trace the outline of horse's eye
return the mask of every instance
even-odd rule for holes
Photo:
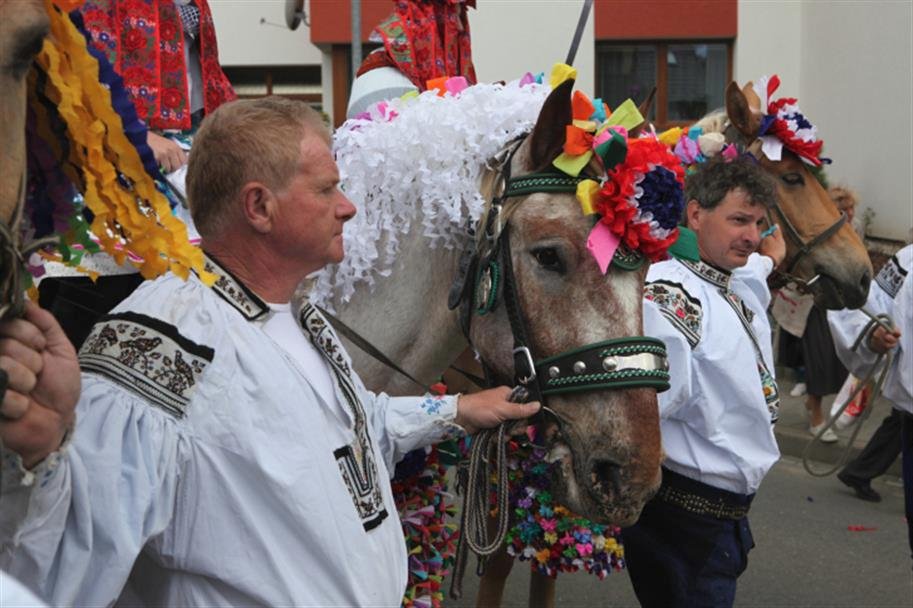
[[[537,262],[543,269],[560,273],[565,273],[565,266],[557,250],[552,247],[544,247],[535,249],[531,252]]]
[[[801,174],[792,172],[794,173],[787,173],[781,176],[781,180],[788,185],[793,186],[798,186],[804,184],[804,180]]]

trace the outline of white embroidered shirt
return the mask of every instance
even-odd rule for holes
[[[766,311],[770,298],[765,279],[772,269],[772,261],[767,257],[753,254],[746,265],[730,274],[702,262],[692,263],[673,259],[652,265],[648,273],[645,292],[644,327],[646,335],[661,339],[667,344],[672,388],[659,395],[662,440],[666,456],[664,467],[714,487],[742,494],[753,494],[770,468],[780,457],[773,431],[778,405],[769,326]]]
[[[226,273],[212,290],[193,275],[186,283],[171,275],[146,283],[95,328],[82,349],[83,389],[72,443],[31,472],[23,472],[15,455],[5,452],[0,505],[0,565],[53,605],[109,605],[114,603],[162,606],[270,605],[275,606],[391,606],[400,604],[408,573],[405,546],[388,479],[393,464],[408,451],[457,433],[454,398],[393,398],[369,393],[349,367],[349,358],[321,316],[307,302],[297,317],[315,346],[328,356],[337,403],[331,404],[312,386],[308,367],[298,365],[264,332],[258,320],[269,311],[265,304]]]

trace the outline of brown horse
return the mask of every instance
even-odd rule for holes
[[[18,227],[14,225],[18,206],[22,204],[25,190],[26,154],[25,136],[27,76],[33,60],[39,51],[49,28],[48,18],[42,0],[0,0],[0,143],[0,224],[0,299],[0,317],[5,316],[17,289],[15,267],[17,263]]]
[[[25,157],[26,78],[34,58],[40,49],[49,27],[48,18],[42,0],[0,0],[0,93],[0,139],[3,143],[0,153],[0,219],[5,223],[11,218],[25,184],[21,181],[25,171]]]
[[[773,221],[780,223],[787,245],[787,257],[779,269],[803,282],[808,282],[817,304],[828,309],[857,308],[865,303],[873,271],[865,246],[851,225],[841,219],[841,213],[826,191],[796,154],[784,148],[781,160],[775,162],[761,152],[758,138],[762,117],[760,100],[749,82],[741,90],[734,81],[726,89],[726,112],[729,124],[720,129],[728,141],[739,141],[757,158],[761,166],[776,179],[779,203]],[[704,124],[719,122],[705,119]]]

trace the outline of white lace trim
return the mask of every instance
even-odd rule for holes
[[[383,115],[376,105],[371,111],[375,120],[353,119],[343,124],[334,135],[334,149],[341,176],[341,188],[359,209],[357,215],[346,224],[344,235],[346,255],[342,263],[328,267],[318,274],[309,297],[315,303],[326,306],[334,295],[348,302],[360,282],[373,286],[376,276],[388,276],[396,259],[400,236],[408,232],[414,219],[419,218],[430,247],[454,247],[459,245],[468,220],[478,221],[485,204],[477,188],[483,165],[507,142],[532,128],[550,87],[534,84],[521,86],[516,81],[506,85],[480,84],[467,88],[457,96],[438,97],[434,92],[426,92],[414,99],[387,101]],[[397,115],[391,120],[385,120],[393,111]]]

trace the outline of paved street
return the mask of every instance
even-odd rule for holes
[[[913,603],[913,567],[907,543],[900,479],[889,477],[879,479],[872,483],[885,499],[877,505],[856,499],[835,477],[815,478],[808,475],[797,458],[785,456],[766,478],[752,508],[751,521],[757,547],[750,554],[748,571],[741,577],[736,606],[792,607],[797,606],[844,607],[910,607]],[[627,576],[623,571],[613,574],[601,582],[587,574],[560,575],[558,582],[557,606],[638,606]],[[505,595],[505,607],[526,605],[527,566],[518,563]],[[449,600],[447,606],[468,607],[473,605],[476,585],[473,562],[465,579],[465,598],[458,602]],[[876,530],[859,532],[848,530],[847,526],[865,526]]]

